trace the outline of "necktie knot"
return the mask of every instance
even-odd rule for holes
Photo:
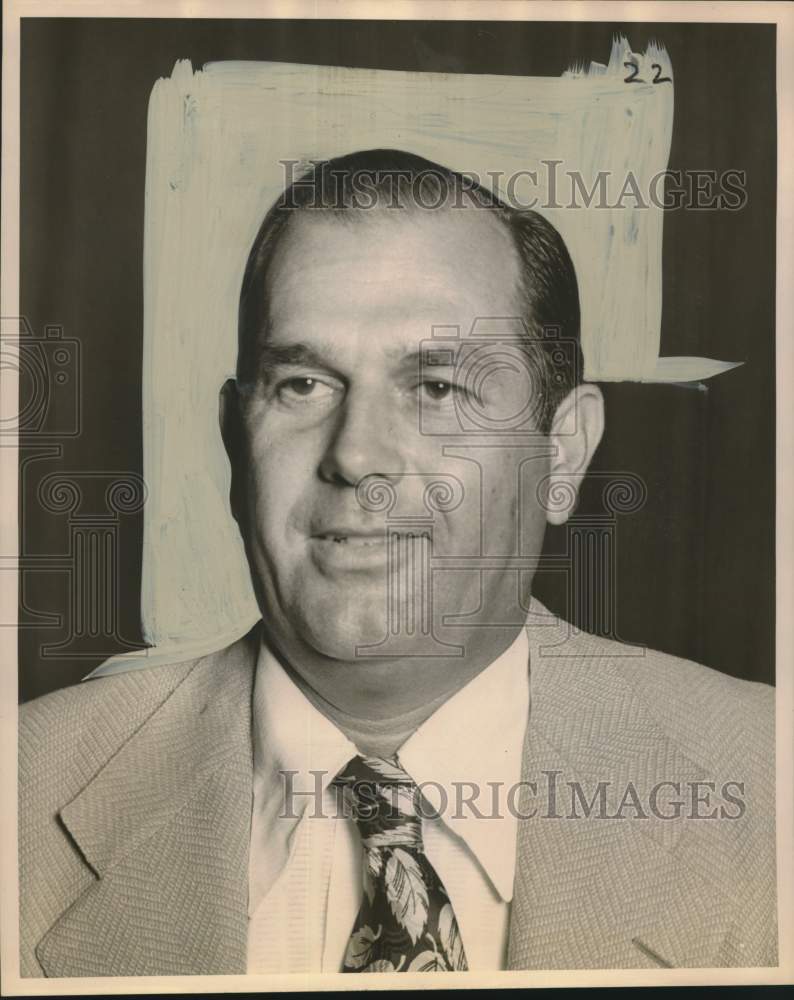
[[[334,780],[334,784],[341,787],[344,798],[358,827],[363,845],[366,851],[400,845],[421,849],[422,839],[420,818],[417,811],[417,785],[399,764],[396,757],[386,758],[359,755],[353,758]]]

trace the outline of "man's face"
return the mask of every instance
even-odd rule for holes
[[[360,647],[390,641],[422,655],[436,639],[462,646],[484,636],[482,625],[517,623],[529,578],[491,559],[483,570],[482,556],[538,555],[546,522],[534,490],[548,466],[546,439],[536,435],[525,440],[544,453],[527,462],[532,452],[498,431],[536,400],[518,344],[497,339],[465,377],[460,361],[472,355],[471,329],[477,318],[518,316],[519,262],[508,232],[483,212],[470,208],[440,213],[377,213],[353,222],[306,210],[292,221],[267,276],[270,320],[255,386],[239,394],[243,449],[236,470],[239,520],[264,617],[281,647],[349,661],[368,656]],[[433,327],[459,328],[460,341],[428,371]],[[444,624],[450,615],[471,615],[468,626]],[[441,481],[451,493],[445,497],[428,487]],[[422,625],[422,614],[432,620],[433,640]],[[474,414],[473,422],[461,424],[460,412]]]

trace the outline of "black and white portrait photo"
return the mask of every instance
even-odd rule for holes
[[[791,361],[790,56],[793,20],[784,5],[464,3],[342,3],[53,4],[17,0],[4,15],[2,402],[4,642],[3,990],[23,994],[247,991],[561,985],[774,984],[791,977],[791,496],[787,494]]]

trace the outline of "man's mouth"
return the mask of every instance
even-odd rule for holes
[[[428,543],[419,540],[426,537],[426,530],[410,531],[362,530],[345,526],[312,531],[309,538],[315,562],[324,571],[332,572],[341,571],[349,572],[382,571],[390,564],[395,570],[407,556],[406,546]]]
[[[310,544],[315,563],[323,573],[338,573],[383,571],[388,562],[388,547],[386,543],[386,534],[384,530],[359,530],[345,526],[335,526],[330,528],[312,532],[310,536]]]
[[[359,546],[367,547],[369,546],[382,545],[385,541],[385,532],[363,533],[336,531],[332,531],[319,534],[312,536],[326,542],[332,542],[340,545]]]

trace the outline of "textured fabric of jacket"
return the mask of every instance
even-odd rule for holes
[[[576,632],[533,601],[528,621],[531,710],[525,738],[519,828],[507,967],[515,969],[754,966],[777,964],[774,813],[774,701],[771,687],[734,679],[688,661]],[[19,826],[21,975],[29,977],[246,973],[248,862],[252,791],[251,702],[259,629],[212,656],[87,681],[25,704],[20,713]],[[647,805],[661,782],[675,782],[683,799],[698,781],[703,803],[694,809],[713,818],[692,819],[691,793],[678,818],[660,819]],[[577,784],[592,805],[601,782],[609,809],[572,807],[569,788]],[[552,780],[559,793],[553,808],[540,793]],[[674,816],[669,800],[660,796],[658,812]],[[628,808],[618,810],[630,783],[633,789]],[[733,801],[722,796],[727,782],[732,782]]]

